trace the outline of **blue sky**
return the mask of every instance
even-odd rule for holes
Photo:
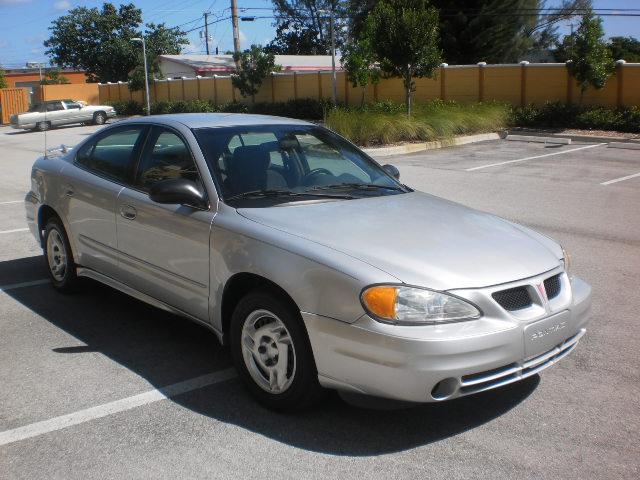
[[[48,36],[48,27],[53,19],[76,6],[86,6],[90,7],[102,5],[103,0],[84,1],[78,0],[0,0],[0,63],[6,68],[22,67],[26,61],[47,61],[42,43]],[[229,16],[229,0],[132,0],[142,10],[145,22],[164,23],[168,25],[178,25],[201,17],[205,10],[212,11],[212,19]],[[242,48],[252,43],[266,44],[274,37],[273,19],[258,19],[253,22],[240,22]],[[607,36],[630,35],[640,38],[640,17],[604,17],[604,24]],[[210,35],[214,37],[210,45],[214,49],[217,44],[221,52],[232,49],[233,43],[230,19],[210,26]],[[242,15],[267,16],[273,14],[271,0],[238,0]],[[621,8],[640,8],[640,0],[596,0],[593,7],[610,9]],[[204,45],[197,30],[189,34],[190,45],[185,50],[190,53],[204,53]],[[202,25],[201,20],[182,26],[185,30]],[[128,0],[113,1],[116,5],[129,2]],[[561,25],[562,29],[568,31],[568,25]],[[248,9],[242,13],[243,7]],[[549,2],[551,7],[555,2]]]

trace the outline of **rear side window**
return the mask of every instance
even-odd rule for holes
[[[80,164],[90,171],[117,181],[122,182],[126,179],[132,163],[134,159],[134,155],[140,139],[144,127],[138,126],[125,128],[106,135],[95,142],[84,145],[78,152],[76,158],[76,162]]]
[[[50,112],[51,111],[55,111],[64,110],[64,107],[61,101],[57,101],[53,102],[50,102],[46,104],[46,111]]]

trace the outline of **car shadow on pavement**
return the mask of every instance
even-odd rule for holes
[[[396,452],[435,442],[480,426],[504,414],[525,400],[537,388],[539,377],[535,376],[524,381],[496,390],[444,403],[418,405],[410,408],[375,411],[352,406],[332,392],[320,406],[311,410],[288,415],[271,412],[255,402],[237,379],[199,389],[171,398],[173,402],[200,414],[234,425],[299,448],[336,455],[365,456]],[[7,290],[7,294],[43,319],[85,344],[80,346],[61,343],[52,350],[61,355],[81,355],[87,352],[99,352],[143,378],[156,387],[160,387],[231,367],[229,350],[220,346],[213,333],[188,321],[145,304],[112,289],[92,282],[88,282],[82,292],[69,295],[60,294],[47,284]],[[46,278],[46,267],[41,256],[0,262],[0,286]]]

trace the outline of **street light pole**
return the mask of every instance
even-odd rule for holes
[[[144,71],[145,81],[145,87],[146,101],[147,109],[146,114],[150,116],[150,105],[149,86],[147,69],[146,44],[144,37],[139,38],[132,38],[131,41],[138,42],[142,42],[143,52]]]
[[[331,46],[332,68],[332,101],[334,106],[337,105],[337,76],[336,72],[335,51],[335,36],[334,15],[334,11],[332,7],[330,10],[318,10],[318,13],[325,15],[328,13],[330,22],[330,36]]]

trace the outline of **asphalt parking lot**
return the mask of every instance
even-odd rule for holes
[[[335,395],[315,410],[293,415],[274,414],[254,403],[234,376],[228,352],[206,330],[97,284],[76,295],[59,295],[45,281],[46,271],[38,246],[26,228],[22,200],[28,188],[31,163],[44,149],[44,134],[0,129],[0,433],[0,478],[339,478],[636,479],[640,477],[640,318],[640,151],[607,148],[606,144],[582,143],[560,146],[499,140],[382,159],[399,167],[402,181],[412,187],[517,221],[556,238],[572,253],[574,271],[593,286],[592,324],[575,352],[540,376],[494,391],[446,403],[393,409],[363,409],[348,404]],[[49,148],[63,143],[73,145],[98,127],[67,127],[47,132]]]

